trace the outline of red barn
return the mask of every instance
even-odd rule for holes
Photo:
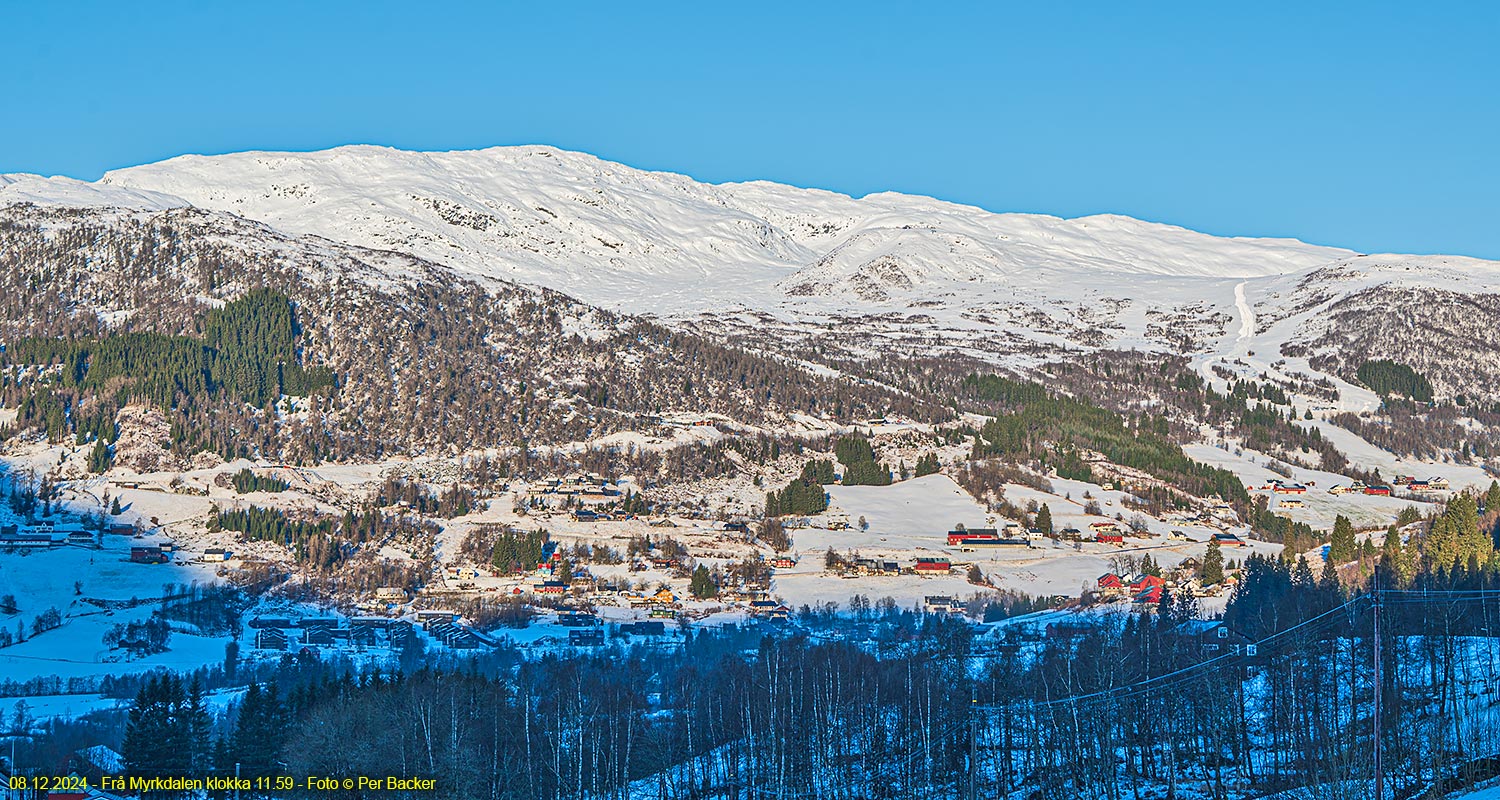
[[[914,566],[914,571],[921,573],[937,573],[946,574],[951,571],[951,563],[949,559],[945,557],[918,557]]]
[[[1391,496],[1391,488],[1388,486],[1381,486],[1368,486],[1364,489],[1364,493],[1368,495]]]
[[[153,564],[164,563],[168,560],[166,556],[162,551],[160,547],[154,546],[136,546],[131,548],[130,557],[130,561],[138,563],[148,563]]]
[[[949,546],[957,546],[967,539],[999,539],[999,533],[997,529],[991,528],[977,528],[961,530],[950,530],[947,535],[947,542]]]
[[[1102,531],[1096,534],[1096,541],[1100,543],[1123,545],[1124,541],[1124,534],[1116,530],[1106,532]]]

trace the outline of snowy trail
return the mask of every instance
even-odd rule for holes
[[[1240,328],[1238,336],[1238,340],[1241,344],[1245,344],[1253,337],[1255,329],[1255,315],[1246,298],[1245,287],[1248,281],[1243,281],[1235,285],[1234,292],[1234,298],[1236,307],[1240,316]]]

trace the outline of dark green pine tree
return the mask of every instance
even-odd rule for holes
[[[166,749],[168,745],[171,713],[161,678],[152,676],[142,685],[128,713],[126,729],[122,747],[122,754],[127,774],[142,777],[153,777],[165,774],[163,770],[167,759]]]
[[[718,588],[714,583],[708,569],[705,565],[699,564],[692,573],[690,584],[690,592],[696,599],[704,599],[717,596]]]
[[[1357,545],[1351,521],[1343,515],[1338,515],[1335,522],[1328,550],[1328,560],[1336,564],[1342,564],[1353,560],[1357,555]]]
[[[204,688],[199,677],[195,675],[188,688],[186,702],[183,709],[184,723],[189,748],[190,774],[202,775],[214,767],[213,753],[210,748],[210,735],[212,724],[212,716],[207,705]]]
[[[88,466],[90,471],[96,473],[102,473],[108,470],[112,457],[109,446],[101,437],[96,442],[88,458]]]
[[[1203,562],[1201,572],[1201,581],[1204,586],[1213,586],[1224,581],[1224,561],[1221,547],[1217,540],[1210,540]]]
[[[1341,592],[1337,571],[1332,559],[1324,561],[1323,567],[1319,577],[1318,586],[1319,591],[1329,599],[1337,597]]]
[[[169,775],[189,777],[194,774],[196,766],[192,727],[188,710],[188,700],[181,678],[168,674],[163,680],[163,696],[167,709],[167,715],[162,764],[164,774]]]
[[[1483,504],[1487,512],[1500,509],[1500,481],[1492,481],[1491,485],[1483,496]]]
[[[1036,515],[1035,522],[1035,527],[1045,535],[1051,536],[1054,532],[1054,525],[1048,504],[1042,504]]]
[[[240,706],[231,745],[233,760],[240,765],[242,775],[249,777],[276,774],[280,755],[280,742],[285,733],[281,703],[274,683],[263,688],[258,684],[250,684]]]

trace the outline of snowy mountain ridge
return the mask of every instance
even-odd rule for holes
[[[200,207],[233,212],[294,233],[311,233],[354,244],[402,250],[471,272],[565,288],[586,300],[631,311],[698,311],[693,295],[703,291],[725,300],[741,293],[824,281],[890,258],[911,266],[906,277],[919,287],[925,278],[969,281],[1048,269],[1151,275],[1249,277],[1293,272],[1351,254],[1286,240],[1225,239],[1115,215],[1066,220],[1039,215],[997,213],[922,197],[883,192],[860,198],[769,183],[704,184],[681,175],[637,170],[582,154],[532,146],[445,153],[416,153],[364,145],[304,154],[260,153],[184,157],[108,173],[99,184],[176,196]]]

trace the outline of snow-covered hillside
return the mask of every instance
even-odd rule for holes
[[[213,157],[188,156],[109,173],[100,183],[173,195],[199,206],[241,214],[295,233],[311,233],[358,244],[405,251],[480,274],[561,287],[586,300],[633,311],[696,312],[730,300],[758,307],[757,294],[785,299],[850,291],[869,302],[921,300],[959,284],[1043,280],[1050,272],[1223,277],[1275,275],[1326,263],[1349,253],[1285,240],[1223,239],[1123,217],[1101,216],[1070,220],[1036,215],[996,213],[921,197],[884,193],[860,198],[760,182],[711,186],[680,175],[641,171],[583,154],[536,146],[424,154],[363,145],[305,154],[255,152]]]
[[[186,156],[109,173],[97,183],[31,176],[0,176],[0,201],[158,208],[187,204],[236,214],[293,234],[310,234],[360,246],[410,253],[482,281],[500,279],[547,286],[609,309],[658,317],[700,330],[807,343],[833,326],[857,320],[860,337],[842,337],[839,345],[854,355],[874,355],[891,343],[936,352],[954,349],[1018,369],[1094,348],[1142,349],[1195,355],[1206,372],[1217,362],[1245,372],[1348,376],[1363,359],[1378,356],[1399,335],[1403,357],[1429,372],[1442,393],[1491,394],[1480,374],[1500,364],[1500,355],[1466,334],[1500,319],[1500,263],[1431,256],[1371,256],[1284,239],[1224,238],[1110,214],[1068,220],[1034,214],[1001,214],[924,197],[881,192],[861,198],[764,182],[706,184],[678,174],[649,172],[546,146],[500,147],[477,151],[413,152],[373,146],[352,146],[311,153],[251,152],[218,156]],[[1455,318],[1433,328],[1407,318],[1371,319],[1383,308]],[[1346,385],[1350,410],[1369,409],[1372,398]]]

